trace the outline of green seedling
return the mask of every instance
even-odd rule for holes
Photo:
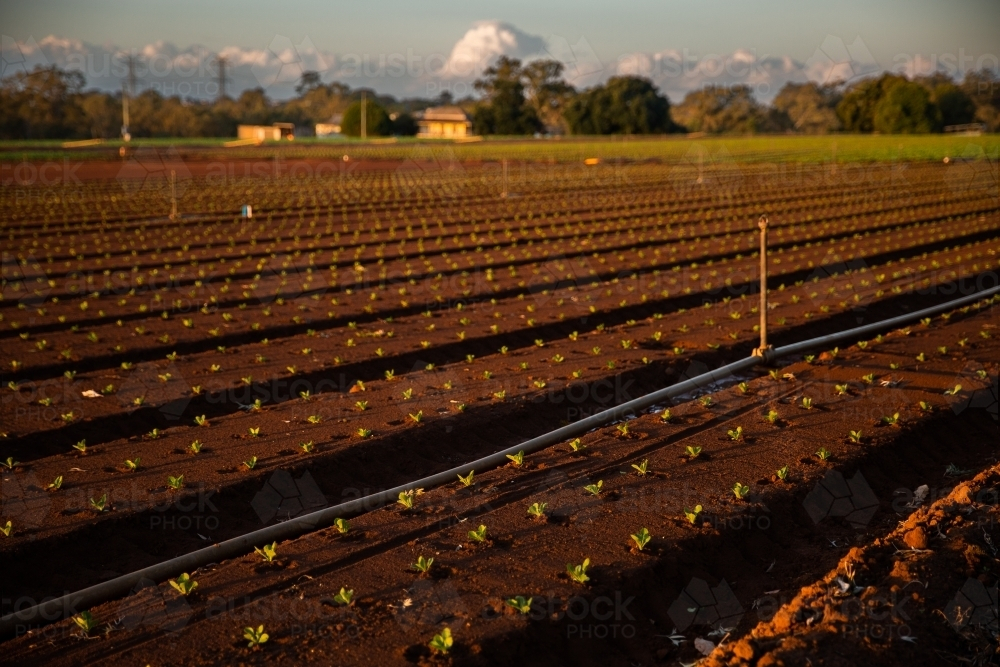
[[[511,453],[505,456],[512,461],[514,465],[519,467],[523,464],[525,455],[523,450],[519,450],[516,454],[511,455]]]
[[[628,423],[617,424],[616,429],[620,435],[626,437],[630,435],[630,429]]]
[[[926,361],[926,357],[925,353],[921,352],[916,356],[916,360],[919,362],[924,362]]]
[[[258,460],[256,456],[252,456],[247,460],[243,461],[243,465],[247,467],[248,470],[253,470],[256,465]]]
[[[732,488],[735,497],[739,500],[743,500],[750,491],[749,487],[737,481]]]
[[[688,521],[692,525],[696,523],[698,517],[703,510],[703,506],[699,504],[692,509],[685,508],[683,511],[685,517]]]
[[[413,388],[408,388],[402,392],[402,396],[404,400],[408,400],[412,399],[414,392]]]
[[[629,535],[634,542],[641,552],[651,539],[651,536],[647,528],[642,528],[635,534]]]
[[[423,556],[419,556],[416,563],[413,564],[409,567],[414,570],[420,572],[421,574],[425,574],[429,572],[434,562],[434,558],[426,558]]]
[[[813,399],[808,397],[803,397],[801,402],[801,406],[805,409],[809,410],[813,408]]]
[[[407,490],[399,493],[397,503],[401,505],[408,510],[413,508],[415,498],[417,494],[417,490]]]
[[[712,396],[706,395],[700,398],[699,401],[702,406],[706,408],[711,407],[713,404]]]
[[[726,432],[729,438],[734,441],[741,441],[743,438],[743,430],[741,426],[737,426],[736,429],[731,429]]]
[[[249,437],[256,438],[260,436],[260,427],[248,427],[248,433]]]
[[[104,493],[101,498],[97,499],[92,498],[88,500],[91,508],[100,513],[104,512],[107,506],[107,495],[108,494]]]
[[[898,412],[890,416],[884,416],[880,419],[883,424],[893,426],[898,425],[900,415]]]
[[[486,539],[487,529],[485,525],[481,525],[476,529],[468,532],[468,537],[472,540],[479,543],[483,543]]]
[[[924,401],[920,401],[919,406],[920,410],[924,412],[932,412],[934,409],[933,405],[929,403]]]
[[[493,397],[498,400],[500,401],[504,401],[506,397],[506,391],[502,389],[502,390],[493,393]]]
[[[850,430],[848,435],[850,442],[856,444],[860,444],[862,441],[862,431],[860,430],[854,431],[856,430]]]
[[[273,562],[277,554],[276,549],[276,540],[270,544],[266,544],[261,548],[255,547],[255,551],[264,561],[269,563]]]
[[[135,460],[130,460],[126,459],[124,463],[127,470],[131,472],[135,472],[139,467],[141,459],[138,456]]]
[[[566,568],[567,573],[570,578],[578,583],[585,584],[590,579],[586,572],[590,564],[589,558],[586,558],[581,565],[574,565],[570,563],[567,563]]]
[[[506,604],[510,607],[522,614],[528,614],[530,611],[533,598],[525,598],[522,596],[516,596],[516,597],[506,600]]]
[[[665,409],[659,413],[660,422],[669,423],[675,418],[670,409]]]
[[[0,526],[0,531],[5,537],[9,537],[12,533],[13,527],[12,523],[9,519],[4,525]]]
[[[472,486],[474,483],[474,470],[470,470],[467,476],[463,476],[460,474],[457,475],[459,480],[463,487],[467,488]]]
[[[198,586],[198,582],[193,580],[188,573],[183,573],[174,580],[169,581],[170,585],[183,596],[188,596]]]
[[[344,534],[348,533],[350,529],[349,522],[345,519],[341,518],[337,518],[334,522],[334,526],[340,534]]]
[[[309,453],[314,452],[315,446],[312,440],[300,443],[299,442],[299,446],[305,453]]]
[[[776,411],[772,409],[767,413],[765,417],[768,422],[772,424],[776,424],[780,419],[779,415]]]
[[[195,440],[189,445],[189,449],[192,453],[197,454],[201,452],[203,445],[200,440]]]
[[[603,481],[599,480],[596,484],[585,485],[584,489],[590,493],[595,496],[599,496],[602,491]]]
[[[962,384],[956,384],[954,388],[944,391],[944,395],[951,396],[957,395],[958,393],[962,391]]]
[[[836,384],[835,389],[838,395],[844,396],[845,395],[849,395],[849,384]]]
[[[778,479],[782,481],[786,481],[789,473],[789,467],[786,465],[776,471],[776,475]]]
[[[365,411],[368,407],[368,402],[366,401],[362,401],[358,400],[355,405],[361,411]]]
[[[825,461],[829,460],[833,454],[824,447],[821,447],[815,454],[820,460]]]
[[[336,603],[343,606],[348,606],[352,604],[354,593],[353,589],[347,589],[343,586],[338,593],[332,598]]]
[[[81,453],[81,454],[85,454],[87,450],[86,439],[79,441],[72,447]]]
[[[750,386],[746,381],[740,382],[737,386],[739,390],[742,394],[746,394],[750,391]]]
[[[84,635],[88,635],[96,628],[97,623],[89,611],[84,611],[73,617],[73,621],[80,629]]]
[[[694,460],[700,456],[703,450],[702,446],[686,446],[685,451],[687,455],[690,460]]]
[[[322,419],[320,416],[316,415],[311,415],[307,417],[306,421],[310,424],[316,424],[321,423]]]
[[[547,507],[547,503],[542,502],[542,503],[535,502],[527,508],[527,513],[536,519],[541,519],[545,517],[545,511]]]
[[[362,427],[357,430],[356,434],[363,439],[366,439],[371,437],[374,432],[370,429]]]
[[[429,643],[428,645],[431,649],[440,653],[445,656],[452,647],[454,643],[451,631],[448,627],[444,627],[440,633],[435,635]]]
[[[306,390],[299,392],[300,398],[304,401],[310,401],[313,397],[310,391]],[[294,372],[295,371],[289,371]]]
[[[252,627],[246,627],[244,630],[243,638],[248,640],[248,648],[255,649],[269,640],[269,635],[264,630],[264,626],[260,625],[255,629]]]
[[[4,461],[0,462],[0,464],[7,468],[8,470],[12,470],[16,467],[21,463],[13,459],[13,457],[8,457]]]
[[[410,414],[408,415],[413,422],[418,423],[422,422],[424,418],[424,414],[423,414],[422,410],[414,414]]]
[[[167,483],[170,488],[174,490],[178,490],[182,488],[184,484],[184,475],[175,476],[168,476]]]
[[[875,377],[876,376],[872,373],[862,376],[862,381],[866,384],[870,385],[874,383]]]
[[[207,427],[210,425],[209,421],[205,415],[201,415],[195,417],[194,421],[197,426],[203,427]]]
[[[648,471],[648,459],[644,459],[638,464],[632,464],[632,468],[636,470],[639,476],[645,476]]]
[[[158,429],[154,427],[150,432],[146,434],[146,438],[154,440],[160,438],[164,433]]]
[[[581,439],[577,438],[569,442],[570,448],[572,452],[580,452],[588,447],[582,443]]]
[[[63,476],[57,476],[52,483],[48,484],[46,488],[53,491],[61,489],[63,482]]]

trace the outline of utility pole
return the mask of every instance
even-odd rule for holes
[[[130,142],[129,119],[129,97],[127,89],[127,85],[123,81],[122,88],[122,124],[121,133],[122,139],[126,142]]]
[[[123,123],[121,131],[122,138],[125,142],[129,142],[131,138],[129,127],[129,98],[135,94],[136,84],[136,74],[135,67],[138,59],[132,54],[129,54],[126,58],[126,63],[128,70],[127,81],[123,83],[123,92],[122,96],[123,112]]]
[[[753,351],[753,356],[764,357],[771,348],[767,341],[767,233],[768,219],[766,215],[761,215],[758,221],[758,226],[760,230],[760,299],[759,307],[760,313],[760,346]]]
[[[219,90],[217,99],[220,101],[226,97],[226,71],[227,59],[221,56],[217,56],[218,74],[218,82]]]
[[[502,198],[506,198],[508,195],[508,163],[506,158],[503,158],[502,163],[502,168],[503,188],[501,196]]]
[[[361,138],[364,139],[366,138],[366,92],[362,90],[361,113]]]

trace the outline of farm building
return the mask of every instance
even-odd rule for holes
[[[295,135],[295,128],[293,123],[274,123],[270,126],[262,125],[238,125],[237,130],[237,137],[240,139],[250,139],[258,141],[275,140],[279,140],[284,139],[293,140]]]
[[[456,106],[442,106],[440,107],[431,107],[415,114],[418,125],[418,137],[433,138],[442,138],[465,137],[471,135],[471,122],[467,114],[460,108]]]

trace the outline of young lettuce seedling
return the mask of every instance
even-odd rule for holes
[[[416,423],[422,422],[424,418],[424,415],[422,411],[418,411],[417,413],[413,414],[409,414],[410,419]]]
[[[199,415],[201,416],[196,416],[194,420],[196,425],[202,427],[207,427],[210,425],[206,415]]]
[[[448,627],[444,627],[440,633],[435,635],[429,643],[428,645],[431,649],[440,653],[445,656],[452,647],[454,643],[451,631]]]
[[[733,493],[738,500],[742,500],[746,497],[750,490],[751,489],[747,486],[739,482],[736,482],[732,488]]]
[[[273,562],[277,554],[276,549],[276,541],[270,544],[266,544],[261,548],[255,547],[255,553],[261,556],[264,561],[269,563]]]
[[[684,508],[683,513],[690,524],[694,525],[703,509],[702,505],[698,504],[692,509]]]
[[[20,465],[20,462],[14,460],[13,457],[6,457],[8,458],[0,463],[0,464],[7,468],[8,470],[12,470],[16,467]]]
[[[642,551],[646,545],[651,540],[651,536],[647,528],[644,527],[635,534],[630,535],[631,538],[635,543],[638,549]]]
[[[401,505],[406,509],[412,509],[414,502],[416,496],[422,493],[422,489],[412,489],[410,490],[399,492],[397,503]]]
[[[333,599],[338,605],[349,606],[352,604],[354,593],[353,589],[348,590],[344,587],[342,587],[339,592],[335,595]]]
[[[566,568],[567,573],[570,578],[578,583],[584,584],[591,579],[587,576],[586,571],[590,564],[589,558],[586,558],[581,565],[574,565],[570,563],[567,563]]]
[[[167,483],[170,488],[174,490],[178,490],[182,488],[184,484],[184,475],[180,475],[176,477],[172,476],[168,476]]]
[[[99,513],[104,512],[106,508],[107,504],[107,495],[108,494],[104,493],[101,498],[97,499],[91,498],[89,501],[90,506]]]
[[[357,429],[356,434],[363,439],[366,439],[372,436],[373,432],[371,429],[363,428],[364,427]]]
[[[838,395],[849,395],[849,384],[836,384],[835,389]]]
[[[667,423],[671,422],[674,418],[674,417],[670,409],[664,409],[659,415],[661,422]]]
[[[73,617],[73,621],[80,629],[83,635],[88,635],[96,628],[97,623],[89,611],[84,611]]]
[[[703,448],[699,446],[692,446],[688,445],[690,446],[686,446],[685,451],[690,461],[699,457],[703,450]]]
[[[525,598],[522,596],[516,596],[513,598],[506,600],[506,604],[515,610],[522,614],[528,614],[530,611],[533,598]]]
[[[789,467],[786,465],[779,469],[775,473],[779,480],[786,481],[789,473]]]
[[[485,542],[486,538],[487,530],[486,526],[481,524],[477,529],[468,532],[468,537],[473,540],[480,543]]]
[[[311,415],[307,417],[306,421],[310,424],[316,424],[321,423],[322,419],[320,416],[316,415]]]
[[[13,528],[12,522],[9,520],[2,526],[0,526],[0,531],[5,537],[9,537],[11,535]]]
[[[48,484],[46,488],[50,490],[60,490],[63,482],[63,476],[57,476],[52,483]]]
[[[898,412],[890,416],[884,416],[881,418],[881,422],[886,425],[895,426],[899,423],[900,414]]]
[[[542,503],[535,502],[527,508],[527,513],[536,519],[543,519],[545,516],[545,511],[547,507],[547,503],[542,502]]]
[[[599,496],[602,491],[603,481],[599,480],[596,484],[585,485],[584,489],[595,496]]]
[[[198,583],[192,579],[188,573],[183,573],[174,580],[169,581],[170,585],[183,596],[187,596],[197,588]]]
[[[525,455],[523,450],[519,450],[516,454],[511,455],[511,454],[506,455],[508,459],[512,461],[514,465],[519,467],[523,464]]]
[[[200,453],[201,449],[202,449],[203,445],[200,440],[194,440],[189,446],[190,451],[195,454]]]
[[[256,465],[258,460],[256,456],[252,456],[247,460],[243,461],[243,465],[249,470],[253,470]]]
[[[808,397],[803,397],[801,404],[803,408],[808,410],[813,408],[813,399]]]
[[[416,563],[412,564],[410,568],[423,574],[427,574],[430,570],[434,561],[434,558],[426,558],[423,556],[419,556]]]
[[[249,427],[248,431],[249,435],[249,437],[255,438],[260,436],[260,427]]]
[[[368,406],[368,402],[359,400],[355,404],[357,408],[361,411],[365,411],[366,410]]]
[[[269,635],[264,630],[264,626],[260,625],[255,629],[252,627],[246,627],[244,630],[243,638],[248,640],[248,648],[255,649],[269,640]]]
[[[340,534],[345,534],[349,532],[350,528],[348,521],[342,518],[337,518],[334,522],[334,526]]]
[[[632,464],[632,467],[637,471],[638,475],[643,476],[647,475],[648,469],[648,459],[644,459],[638,464]]]
[[[934,408],[932,404],[924,401],[920,401],[919,404],[921,411],[926,412],[932,412]]]
[[[305,453],[309,453],[314,452],[315,446],[312,440],[306,442],[300,443],[299,446]]]
[[[588,447],[582,443],[581,439],[577,438],[572,440],[569,444],[571,451],[576,452],[580,452]]]
[[[727,435],[734,441],[739,441],[743,439],[743,430],[741,426],[737,426],[736,429],[732,429],[727,431]]]
[[[861,430],[850,430],[849,433],[849,438],[850,442],[857,444],[861,443],[863,438]]]
[[[474,470],[470,470],[469,474],[464,477],[460,474],[457,475],[459,480],[463,487],[467,488],[472,486],[474,483]]]
[[[821,447],[815,454],[820,460],[825,461],[829,460],[833,454],[824,447]]]
[[[778,412],[772,409],[766,414],[765,419],[771,424],[776,424],[780,419]]]

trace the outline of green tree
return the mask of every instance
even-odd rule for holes
[[[836,107],[836,113],[844,130],[848,132],[863,133],[869,133],[875,130],[875,110],[883,97],[891,87],[908,80],[902,76],[887,73],[876,79],[864,79],[849,87]]]
[[[473,116],[473,131],[477,134],[520,135],[531,134],[541,129],[541,123],[535,110],[525,95],[525,74],[520,60],[501,55],[495,64],[484,71],[482,79],[475,80],[474,87],[483,94],[483,99],[476,105]]]
[[[392,129],[392,124],[383,106],[373,99],[369,98],[365,101],[366,136],[386,136],[390,134]],[[361,136],[361,124],[362,102],[358,101],[351,104],[344,113],[341,125],[341,130],[344,135],[357,137]]]
[[[920,84],[904,80],[889,87],[875,107],[873,119],[873,126],[876,131],[887,134],[903,134],[928,133],[939,129],[941,125],[941,117],[940,112],[930,99],[930,93]]]
[[[611,77],[605,84],[594,87],[575,96],[567,105],[564,116],[571,132],[575,134],[640,134],[663,133],[676,129],[670,117],[670,107],[668,99],[659,93],[648,79],[629,76]]]
[[[526,97],[542,124],[548,128],[566,129],[563,117],[563,111],[576,92],[574,88],[562,80],[563,64],[554,60],[536,60],[524,66],[523,74],[526,90]]]
[[[79,99],[85,80],[81,72],[63,70],[55,66],[39,66],[30,72],[21,72],[4,79],[0,85],[0,134],[5,138],[23,138],[40,139],[88,136],[88,121]]]
[[[782,129],[777,117],[765,107],[754,100],[751,89],[746,84],[728,87],[709,86],[699,90],[689,92],[681,103],[674,108],[672,116],[675,121],[690,132],[750,134],[759,132],[776,131]]]
[[[798,132],[809,134],[823,134],[840,130],[840,123],[835,110],[841,96],[835,85],[821,85],[813,82],[801,83],[787,82],[772,102],[772,107],[777,111],[786,115],[788,119],[788,126]]]

